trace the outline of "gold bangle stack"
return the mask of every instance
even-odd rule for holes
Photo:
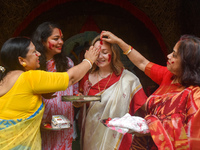
[[[122,53],[125,55],[127,55],[132,51],[133,47],[129,45],[129,49],[126,51]]]

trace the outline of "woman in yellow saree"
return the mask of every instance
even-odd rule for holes
[[[83,62],[76,66],[63,73],[54,73],[36,70],[39,66],[39,59],[40,53],[36,51],[35,47],[29,38],[19,37],[15,38],[12,38],[5,42],[1,49],[0,84],[0,150],[6,150],[10,149],[15,150],[27,149],[40,150],[41,148],[40,124],[44,110],[44,106],[42,100],[41,94],[50,93],[62,90],[64,90],[69,86],[79,81],[87,72],[91,68],[92,64],[96,59],[99,53],[97,48],[90,47],[89,51],[85,52],[85,58],[89,58],[91,60],[85,59]]]

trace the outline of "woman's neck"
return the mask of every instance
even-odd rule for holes
[[[99,68],[98,72],[97,70],[99,76],[102,78],[105,78],[112,73],[112,69],[110,68]]]
[[[44,54],[46,55],[46,61],[48,61],[52,59],[54,55],[48,53]]]
[[[180,83],[180,79],[178,77],[174,77],[174,78],[171,83],[174,84]]]

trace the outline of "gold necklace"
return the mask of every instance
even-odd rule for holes
[[[98,84],[99,94],[97,95],[101,95],[105,90],[111,78],[113,73],[112,71],[112,74],[111,74],[109,79],[106,84],[103,90],[101,92],[99,85],[100,80],[99,82],[98,80]],[[99,76],[98,79],[99,81]]]

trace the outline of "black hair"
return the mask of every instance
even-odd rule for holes
[[[40,52],[41,53],[40,60],[40,68],[38,69],[47,70],[46,65],[46,54],[45,56],[46,49],[43,45],[43,42],[46,42],[49,36],[51,36],[54,28],[56,28],[61,29],[59,25],[51,22],[45,22],[41,24],[37,27],[37,28],[33,34],[32,39],[32,41],[36,48],[36,50]],[[66,67],[67,69],[69,68],[68,64],[68,60],[67,57],[62,49],[61,53],[54,55],[54,57],[53,57],[55,61],[56,69],[58,72],[62,72],[66,71]]]
[[[180,55],[181,61],[182,72],[181,79],[181,83],[182,85],[187,87],[191,85],[197,86],[196,85],[200,86],[200,38],[197,37],[192,35],[182,35],[178,44],[178,54]]]
[[[24,37],[14,37],[16,38],[11,38],[6,41],[3,45],[1,49],[0,55],[1,65],[1,66],[5,68],[5,71],[0,71],[0,80],[2,80],[9,71],[18,70],[23,70],[24,72],[24,68],[19,62],[18,56],[25,58],[29,50],[29,48],[28,48],[31,42],[31,39]]]

